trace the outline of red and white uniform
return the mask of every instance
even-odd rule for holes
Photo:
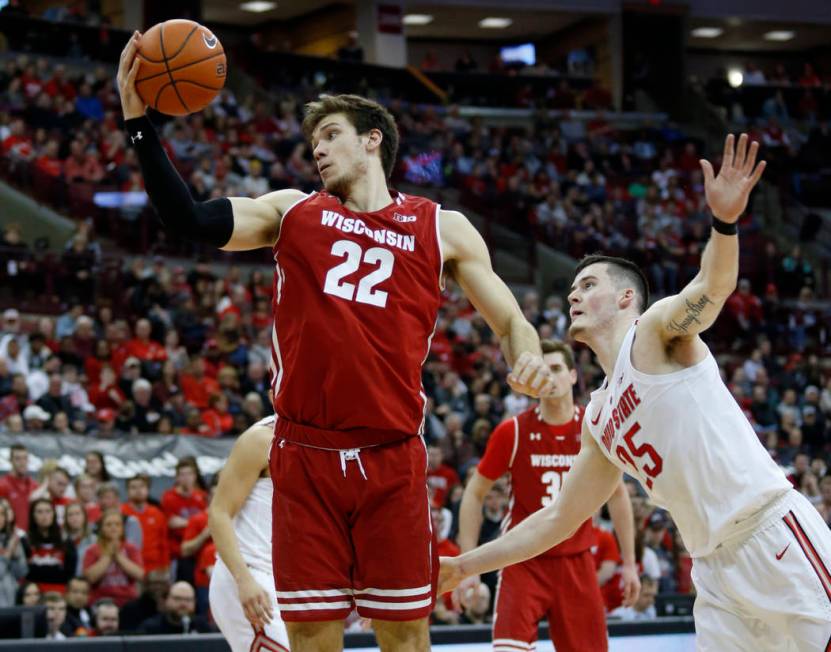
[[[277,423],[269,467],[275,484],[273,558],[277,595],[284,620],[317,621],[345,618],[356,605],[361,616],[391,620],[412,620],[429,615],[433,605],[435,565],[426,484],[426,452],[421,438],[426,400],[421,384],[421,367],[428,352],[440,302],[442,260],[439,231],[439,205],[423,198],[395,194],[392,204],[376,212],[354,213],[333,196],[323,192],[307,196],[284,213],[274,253],[275,267],[272,389]]]
[[[590,551],[595,542],[591,520],[586,520],[572,537],[531,560],[507,567],[501,571],[495,606],[493,630],[493,650],[500,652],[534,649],[539,621],[548,617],[552,639],[558,652],[607,650],[607,641],[603,601],[597,582],[594,561]],[[503,525],[505,531],[515,526],[536,511],[556,500],[564,480],[580,450],[583,409],[575,406],[573,418],[564,424],[550,425],[541,419],[539,407],[534,407],[500,424],[491,435],[477,471],[493,481],[509,471],[511,475],[511,491],[510,510]]]
[[[694,366],[664,375],[645,374],[633,366],[631,353],[637,330],[635,321],[623,341],[613,371],[601,388],[593,392],[586,416],[589,430],[608,460],[640,481],[654,503],[669,510],[693,559],[692,578],[697,591],[695,610],[698,650],[831,650],[831,532],[808,499],[793,489],[781,469],[772,460],[721,378],[718,365],[710,352]]]

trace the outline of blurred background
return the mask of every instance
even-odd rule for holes
[[[160,612],[182,624],[168,605],[171,560],[193,594],[187,622],[212,631],[204,593],[213,559],[202,519],[211,482],[239,433],[272,410],[269,395],[272,252],[225,253],[168,237],[148,203],[135,155],[125,142],[114,76],[118,56],[130,33],[174,17],[202,21],[218,35],[229,58],[227,87],[207,110],[180,120],[153,113],[168,153],[196,198],[260,195],[281,188],[318,189],[317,173],[299,128],[304,103],[323,93],[354,92],[383,102],[396,117],[403,138],[392,185],[464,212],[485,237],[497,272],[506,280],[542,337],[567,338],[566,294],[577,259],[598,251],[632,258],[647,272],[655,299],[677,292],[696,273],[710,225],[698,160],[704,156],[717,163],[725,133],[745,131],[761,143],[768,170],[740,224],[741,268],[739,286],[706,338],[733,393],[772,456],[831,523],[831,373],[829,333],[831,326],[831,4],[822,0],[719,0],[514,0],[509,7],[487,0],[230,1],[0,1],[0,497],[0,549],[19,538],[20,558],[0,571],[0,636],[70,637],[87,650],[91,634],[134,633]],[[453,554],[461,490],[496,424],[531,405],[506,387],[507,368],[492,332],[451,283],[422,376],[431,410],[427,426],[435,523],[446,554]],[[655,580],[655,588],[625,620],[610,618],[612,649],[692,649],[690,560],[671,520],[631,482],[641,570]],[[142,474],[160,511],[193,519],[192,526],[159,534],[133,522],[139,545],[168,551],[146,567],[148,579],[120,597],[67,585],[79,572],[103,508],[130,509],[127,479]],[[433,638],[459,650],[487,640],[493,597],[462,613],[440,603]],[[50,519],[30,523],[30,498],[51,503],[55,542],[67,556],[44,577],[33,541],[45,541]],[[610,614],[620,606],[619,553],[615,545],[597,547],[597,567]],[[510,482],[502,481],[487,496],[482,542],[496,536],[509,501]],[[603,376],[588,350],[577,348],[577,401],[583,404]],[[102,597],[111,600],[120,622],[101,624],[89,607]],[[372,644],[357,619],[350,646]],[[201,644],[223,649],[221,639],[206,633]],[[194,497],[185,506],[170,499],[171,491]],[[600,513],[595,528],[612,531],[606,513]],[[27,455],[22,472],[13,470],[13,455]],[[492,596],[497,578],[484,578]]]

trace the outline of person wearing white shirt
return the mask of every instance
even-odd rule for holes
[[[641,591],[637,600],[634,605],[627,607],[621,606],[612,611],[609,615],[610,620],[616,618],[625,621],[632,621],[651,620],[656,618],[655,598],[657,593],[657,581],[645,573],[640,577],[641,585]]]

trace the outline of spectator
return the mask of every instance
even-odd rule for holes
[[[77,555],[77,565],[74,574],[81,575],[83,571],[83,561],[86,550],[95,543],[96,539],[89,525],[87,518],[87,512],[81,503],[77,502],[73,502],[66,506],[65,514],[64,533],[65,538],[70,541],[75,547]]]
[[[36,432],[40,432],[45,430],[50,422],[51,416],[49,412],[44,409],[39,405],[29,405],[24,409],[22,413],[26,430]]]
[[[23,548],[20,543],[19,535],[15,527],[14,514],[10,504],[5,500],[0,500],[0,608],[10,607],[15,605],[15,597],[19,583],[27,574],[28,568]]]
[[[656,618],[655,600],[658,590],[658,583],[651,577],[645,574],[640,577],[641,583],[641,590],[639,596],[634,605],[630,607],[619,607],[609,614],[610,619],[620,619],[624,621],[631,621],[652,620]]]
[[[138,630],[139,634],[152,635],[200,633],[211,633],[212,629],[204,617],[195,615],[195,593],[193,587],[185,581],[179,581],[171,586],[165,599],[164,612],[145,621],[141,624]]]
[[[63,385],[63,377],[58,373],[52,373],[49,378],[49,385],[46,393],[37,400],[37,406],[43,409],[48,414],[49,422],[59,412],[65,412],[71,419],[75,418],[75,410],[69,397],[64,390]]]
[[[163,512],[157,507],[148,503],[151,481],[150,477],[144,474],[140,474],[127,479],[127,502],[123,504],[121,509],[123,514],[134,517],[140,522],[143,536],[143,546],[142,553],[145,571],[149,573],[156,570],[168,572],[170,564],[170,558],[167,520]]]
[[[180,562],[190,559],[194,562],[194,585],[196,593],[197,605],[196,613],[205,614],[208,609],[208,590],[210,579],[210,571],[213,567],[216,547],[213,543],[208,525],[208,512],[207,507],[203,510],[190,516],[182,538]],[[209,504],[218,481],[218,474],[216,474],[211,483],[208,499]]]
[[[115,483],[111,482],[107,482],[99,485],[97,492],[98,502],[102,513],[107,510],[115,510],[121,512],[121,506],[119,489]],[[134,517],[130,515],[123,516],[124,533],[126,541],[140,551],[143,549],[143,535],[140,522]]]
[[[488,623],[491,621],[489,614],[491,603],[491,592],[489,588],[486,584],[480,582],[475,588],[471,590],[472,595],[467,596],[465,608],[459,619],[459,624],[465,624],[480,625]]]
[[[19,587],[16,594],[15,604],[22,606],[35,606],[41,604],[42,593],[38,585],[33,582],[24,582]]]
[[[98,450],[93,450],[86,453],[84,457],[85,468],[83,472],[92,478],[95,483],[96,493],[100,483],[111,482],[111,476],[107,468],[104,454]]]
[[[161,507],[166,517],[169,531],[169,548],[171,559],[175,560],[181,557],[181,543],[190,517],[207,508],[207,493],[199,487],[200,481],[199,470],[194,458],[183,458],[177,463],[174,485],[162,494]],[[177,566],[182,565],[181,573],[177,567],[175,571],[175,577],[189,577],[192,581],[193,571],[193,563],[175,564]]]
[[[89,581],[92,587],[94,600],[104,597],[110,597],[117,605],[122,606],[129,601],[138,597],[138,583],[144,579],[144,573],[140,550],[124,539],[124,521],[119,510],[109,509],[103,513],[99,527],[98,541],[87,550],[84,559],[84,575]]]
[[[86,578],[78,576],[69,580],[65,597],[67,607],[66,618],[62,631],[69,637],[82,636],[88,636],[93,626],[92,614],[89,608],[90,596],[90,583]]]
[[[126,631],[136,631],[143,622],[164,612],[166,599],[171,585],[169,572],[165,570],[154,570],[146,573],[143,590],[140,596],[124,605],[121,610],[120,615],[121,626]]]
[[[29,499],[31,495],[37,488],[37,481],[28,475],[29,459],[28,449],[22,444],[16,442],[10,446],[9,453],[11,465],[11,472],[0,478],[0,498],[7,499],[13,511],[15,524],[22,530],[27,532],[29,525]]]
[[[55,511],[57,519],[59,525],[62,526],[64,522],[65,510],[67,505],[73,502],[73,498],[68,494],[67,490],[70,484],[70,476],[67,470],[62,467],[57,466],[48,472],[45,483],[36,489],[31,495],[31,499],[44,498],[51,502]]]
[[[47,591],[43,597],[47,613],[47,633],[45,638],[51,640],[64,640],[68,637],[61,630],[65,623],[67,611],[67,604],[63,596],[58,591]]]
[[[103,105],[99,99],[93,95],[93,90],[91,85],[87,83],[83,83],[80,87],[79,93],[76,102],[76,110],[85,117],[97,121],[101,121],[104,117]]]
[[[433,504],[440,507],[444,505],[449,494],[453,488],[460,483],[458,475],[451,467],[443,462],[443,456],[442,449],[437,446],[429,446],[427,453],[427,482],[433,491]]]
[[[135,380],[132,387],[133,411],[129,427],[130,431],[134,433],[150,433],[155,432],[156,425],[161,417],[161,413],[156,405],[152,393],[152,386],[150,382],[143,378]]]
[[[22,542],[28,565],[27,579],[38,584],[41,591],[56,591],[63,594],[67,581],[73,576],[77,566],[77,555],[74,545],[63,537],[51,501],[45,498],[40,498],[32,501],[30,506],[28,531]]]
[[[89,524],[96,524],[100,517],[100,507],[97,502],[97,483],[92,477],[85,473],[79,473],[73,482],[76,499],[83,506]]]
[[[89,635],[98,637],[115,636],[120,635],[119,620],[120,615],[119,606],[112,600],[107,598],[103,598],[95,602],[93,607],[94,617],[94,628]]]

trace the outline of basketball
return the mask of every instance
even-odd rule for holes
[[[170,115],[182,116],[199,111],[208,105],[223,87],[226,77],[226,56],[218,38],[207,28],[193,21],[182,19],[175,19],[154,25],[141,36],[137,53],[140,63],[135,86],[140,97],[149,106],[160,112]]]

